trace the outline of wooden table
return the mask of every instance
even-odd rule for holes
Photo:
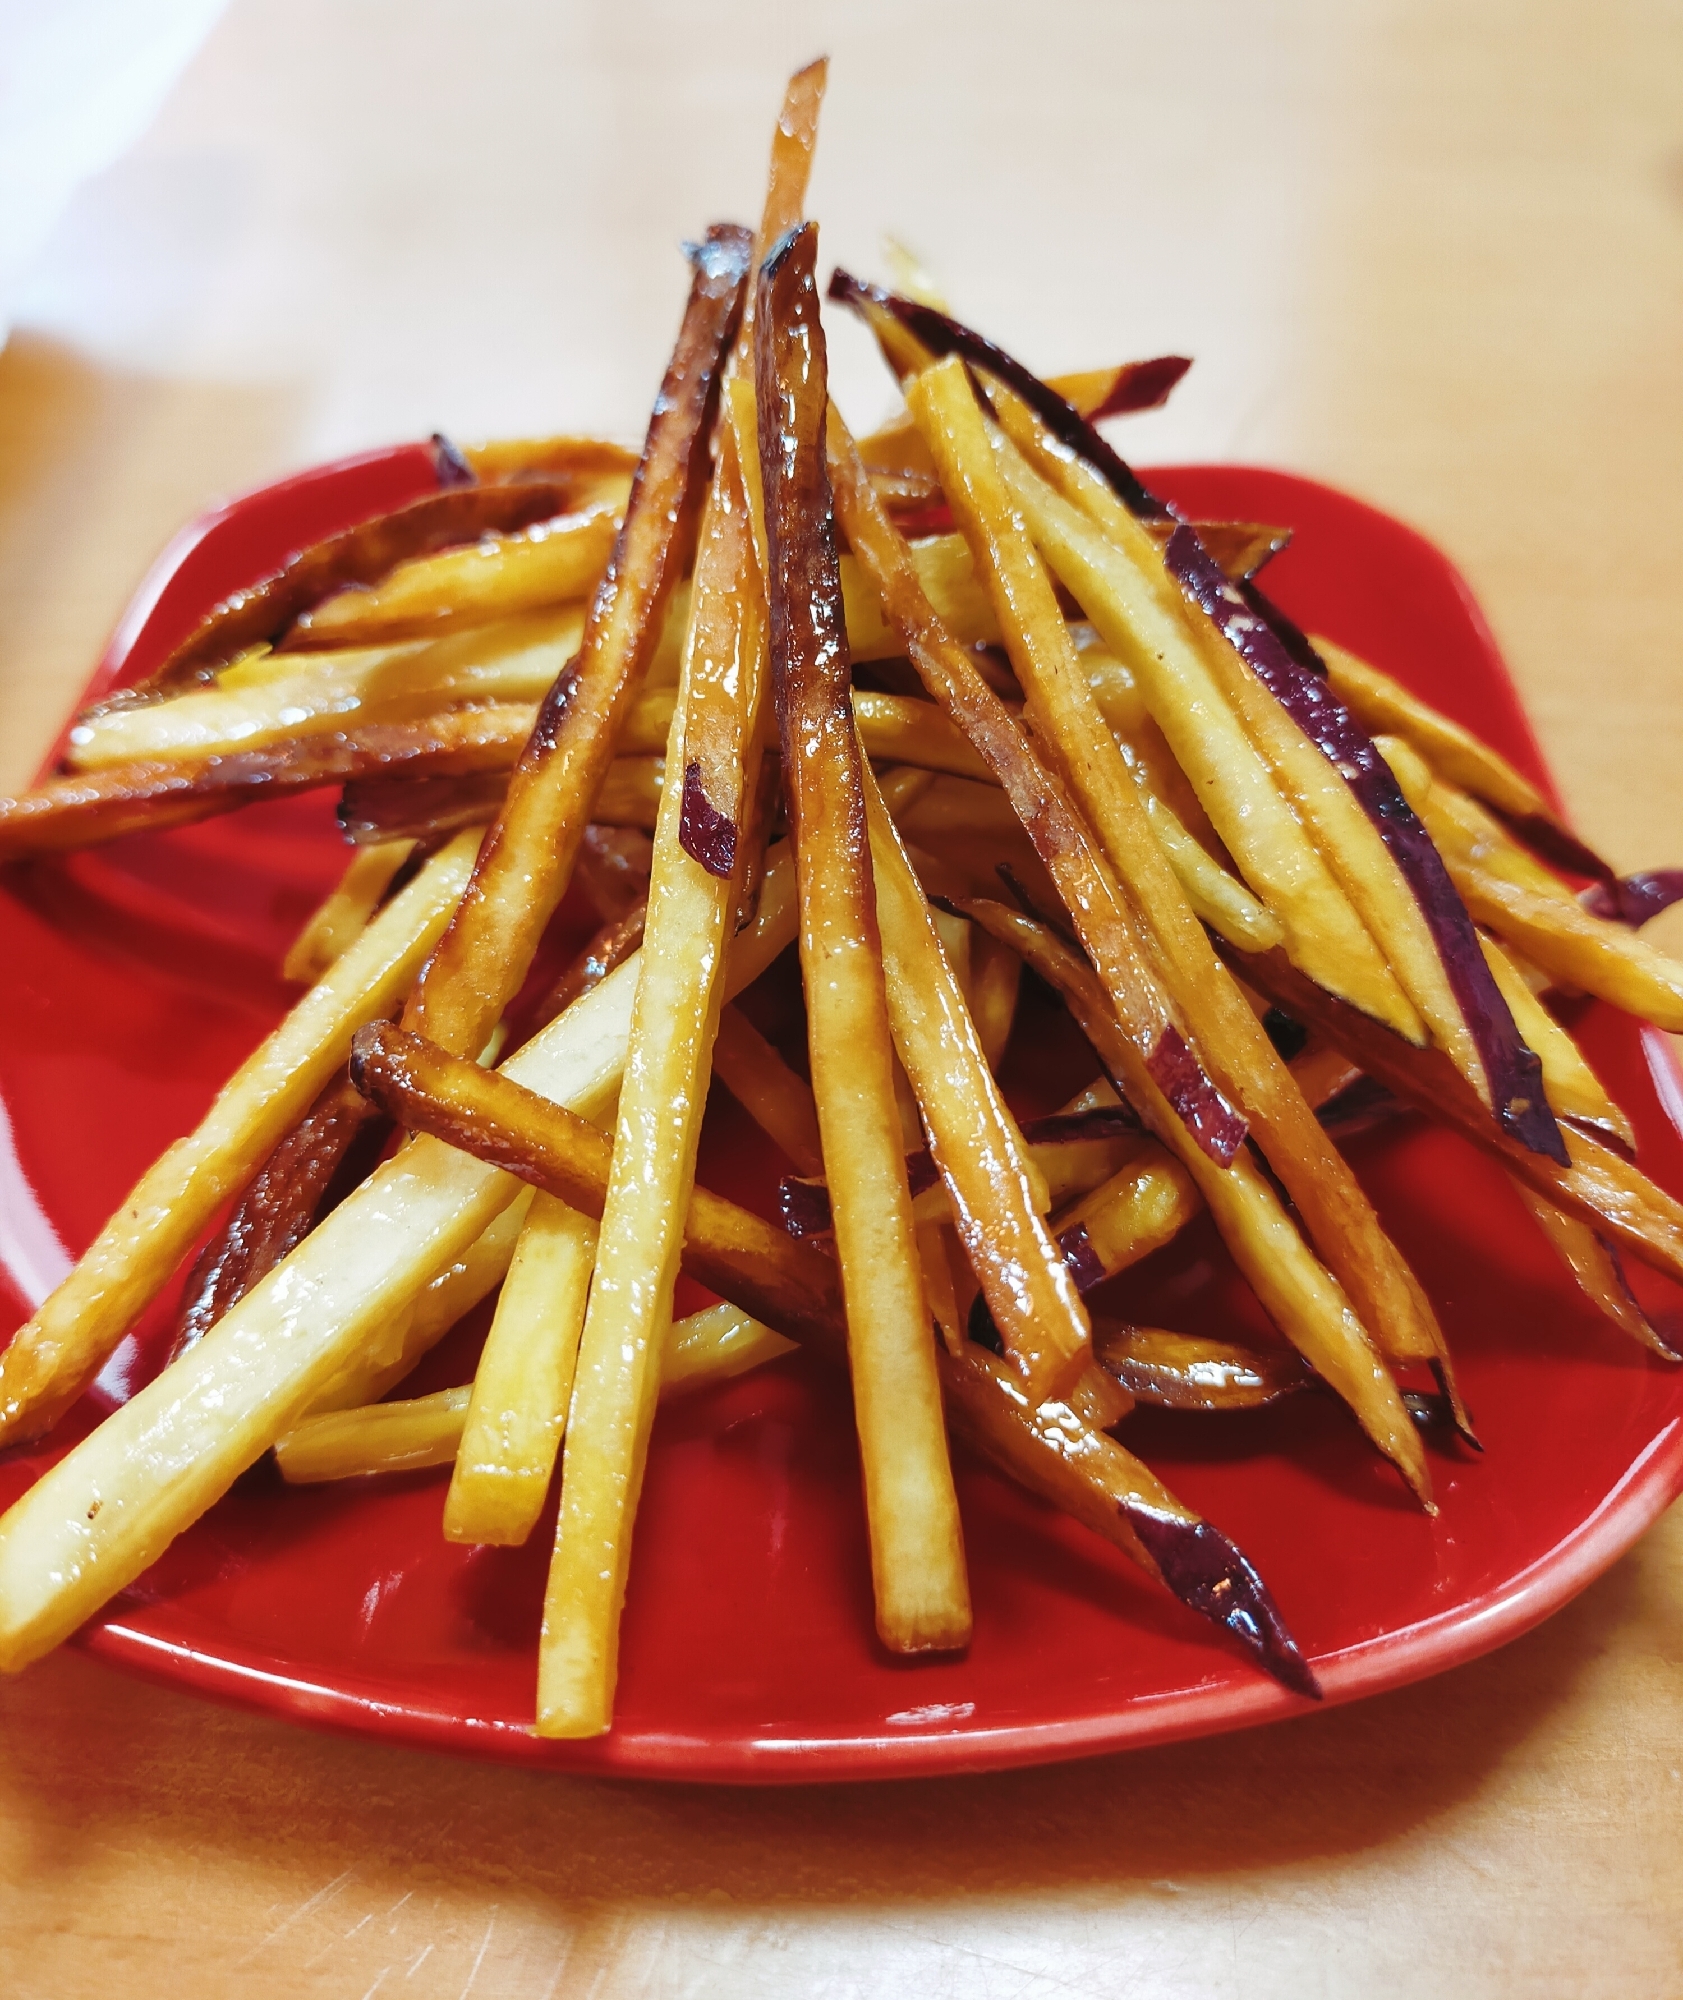
[[[1493,619],[1579,826],[1625,867],[1683,858],[1674,765],[1683,722],[1677,575],[1683,447],[1683,14],[1675,8],[1417,4],[1144,7],[838,8],[795,29],[745,0],[654,23],[637,8],[235,5],[137,153],[86,196],[56,241],[26,324],[0,358],[0,783],[26,778],[146,561],[205,499],[339,450],[444,426],[465,435],[602,422],[636,436],[677,306],[671,242],[719,213],[750,211],[780,75],[819,45],[836,58],[816,204],[830,255],[873,266],[879,228],[904,232],[971,315],[1048,368],[1176,347],[1201,357],[1173,410],[1138,425],[1136,457],[1231,456],[1283,463],[1345,484],[1420,525],[1459,559]],[[0,1987],[8,1993],[344,1996],[763,1995],[1650,1995],[1683,1991],[1683,1524],[1675,1514],[1579,1601],[1525,1641],[1429,1684],[1256,1734],[993,1779],[762,1794],[564,1780],[330,1739],[148,1688],[68,1653],[0,1689]],[[841,398],[868,419],[883,401],[862,350],[836,337]]]

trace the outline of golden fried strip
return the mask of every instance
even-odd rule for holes
[[[1514,1177],[1515,1189],[1586,1297],[1615,1325],[1666,1360],[1675,1361],[1681,1358],[1660,1336],[1637,1301],[1616,1252],[1596,1229],[1576,1215],[1568,1214]]]
[[[809,1176],[822,1173],[822,1156],[817,1116],[810,1086],[788,1066],[778,1052],[736,1006],[722,1010],[714,1047],[713,1074],[786,1155],[798,1174]]]
[[[539,938],[566,888],[591,804],[615,752],[616,739],[661,633],[666,601],[683,567],[692,533],[685,497],[712,407],[718,372],[740,308],[750,248],[745,230],[720,226],[694,254],[696,269],[684,320],[655,408],[624,521],[601,586],[591,604],[578,657],[547,696],[460,907],[411,998],[405,1017],[411,1025],[458,1053],[477,1050],[526,974]]]
[[[1067,1393],[1091,1359],[1090,1332],[1078,1294],[1041,1220],[1022,1136],[998,1092],[954,973],[869,769],[862,771],[889,1018],[898,1054],[914,1089],[934,1159],[951,1199],[953,1219],[1007,1354],[1023,1372],[1037,1401]]]
[[[970,1610],[963,1546],[893,1091],[893,1061],[858,749],[849,698],[849,664],[823,442],[827,401],[823,337],[813,276],[817,234],[810,224],[784,236],[760,272],[756,320],[758,428],[768,547],[773,669],[785,783],[795,848],[812,1081],[832,1199],[866,1495],[879,1636],[896,1652],[953,1648],[969,1640]]]
[[[1304,1386],[1312,1379],[1290,1352],[1265,1354],[1228,1342],[1161,1329],[1109,1323],[1095,1325],[1095,1341],[1100,1360],[1138,1400],[1176,1409],[1206,1411],[1260,1407]]]
[[[355,1028],[395,1007],[440,932],[472,866],[476,837],[465,834],[435,856],[229,1080],[194,1133],[174,1143],[142,1178],[73,1269],[0,1354],[0,1439],[19,1440],[42,1434],[78,1398],[226,1200],[241,1189],[347,1056]]]
[[[304,984],[313,983],[344,951],[366,925],[415,848],[411,840],[396,840],[364,847],[354,854],[338,884],[310,917],[287,952],[282,969],[284,978]]]
[[[1156,1090],[1149,1077],[1135,1075],[1131,1045],[1118,1029],[1101,984],[1078,954],[1042,925],[994,903],[978,903],[967,907],[975,920],[1022,951],[1032,966],[1056,986],[1103,1064],[1160,1137],[1168,1139],[1203,1196],[1238,1267],[1282,1332],[1349,1404],[1372,1440],[1397,1466],[1426,1507],[1431,1508],[1430,1481],[1417,1432],[1381,1356],[1336,1279],[1319,1264],[1255,1163],[1242,1151],[1227,1169],[1218,1168],[1200,1148],[1183,1142],[1178,1121],[1150,1114],[1148,1094]]]
[[[1635,1132],[1627,1115],[1611,1098],[1572,1038],[1530,989],[1512,960],[1495,940],[1481,935],[1480,941],[1493,976],[1514,1017],[1524,1043],[1539,1057],[1548,1104],[1557,1118],[1568,1117],[1605,1129],[1619,1145],[1635,1152]]]

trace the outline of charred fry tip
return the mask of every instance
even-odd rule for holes
[[[1323,1698],[1321,1684],[1285,1624],[1263,1580],[1241,1551],[1208,1521],[1178,1519],[1136,1504],[1123,1509],[1129,1524],[1172,1593],[1194,1611],[1230,1632],[1268,1674],[1289,1691],[1312,1701]]]
[[[441,489],[478,485],[478,475],[458,446],[443,432],[434,432],[429,439],[438,484]]]
[[[1482,1455],[1484,1448],[1473,1427],[1470,1415],[1463,1401],[1452,1369],[1446,1357],[1435,1356],[1430,1359],[1428,1366],[1448,1407],[1453,1426],[1464,1443],[1472,1450]]]

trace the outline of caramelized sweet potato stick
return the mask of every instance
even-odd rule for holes
[[[1665,1360],[1676,1362],[1683,1358],[1660,1336],[1633,1292],[1617,1248],[1587,1222],[1558,1208],[1516,1178],[1515,1189],[1586,1297],[1615,1325]]]
[[[1243,1152],[1226,1171],[1216,1167],[1198,1147],[1186,1144],[1177,1121],[1152,1115],[1148,1102],[1155,1086],[1137,1070],[1127,1038],[1119,1032],[1100,982],[1079,955],[1045,926],[995,903],[968,904],[973,919],[1022,951],[1028,962],[1057,988],[1115,1084],[1171,1146],[1203,1196],[1238,1267],[1280,1330],[1352,1408],[1371,1439],[1397,1466],[1426,1507],[1431,1507],[1429,1478],[1419,1440],[1396,1385],[1337,1281],[1322,1268],[1285,1212],[1260,1168]]]
[[[735,326],[747,273],[749,240],[742,229],[718,225],[694,252],[695,274],[682,328],[655,407],[626,514],[607,571],[591,604],[578,657],[547,696],[461,904],[411,999],[405,1019],[452,1051],[476,1051],[527,973],[538,940],[567,886],[590,807],[616,749],[616,739],[662,631],[666,601],[684,565],[691,534],[686,497],[705,442],[719,368]]]
[[[0,1521],[0,1670],[14,1670],[52,1648],[144,1569],[303,1413],[333,1396],[342,1407],[376,1398],[412,1364],[409,1336],[436,1278],[488,1290],[505,1271],[514,1240],[492,1226],[517,1222],[530,1194],[508,1176],[431,1138],[420,1137],[385,1163],[198,1343],[85,1439]],[[508,1074],[588,1117],[609,1111],[623,1067],[639,965],[629,960],[507,1061]],[[741,990],[794,939],[793,869],[779,853],[768,867],[756,922],[735,938],[726,972],[728,991]],[[463,1306],[447,1300],[439,1335]]]
[[[146,681],[116,690],[83,712],[82,720],[167,697],[215,681],[222,669],[257,646],[277,640],[299,615],[347,584],[373,582],[404,558],[477,539],[486,533],[510,532],[565,511],[572,495],[565,478],[510,486],[457,486],[378,517],[298,553],[279,571],[230,597]]]
[[[603,489],[626,482],[636,470],[637,454],[620,444],[588,436],[566,434],[537,439],[505,439],[457,448],[479,482],[493,484],[549,479],[563,482],[575,505],[591,504]]]
[[[1014,1024],[1021,980],[1022,961],[1015,953],[972,927],[972,967],[968,996],[970,1010],[989,1070],[997,1071],[1006,1050]]]
[[[896,1652],[950,1649],[969,1640],[970,1607],[960,1528],[893,1092],[893,1064],[857,743],[848,695],[849,664],[823,442],[827,399],[824,346],[813,276],[817,232],[807,224],[781,238],[761,269],[756,309],[758,432],[770,569],[771,647],[783,765],[795,848],[813,1087],[833,1203],[865,1486],[879,1636]]]
[[[1076,1284],[1084,1294],[1168,1242],[1203,1209],[1203,1202],[1185,1168],[1158,1145],[1143,1143],[1137,1156],[1055,1221],[1056,1241]]]
[[[40,1435],[77,1399],[228,1198],[244,1187],[285,1132],[298,1120],[346,1056],[356,1027],[394,1008],[444,924],[472,865],[475,837],[464,834],[431,861],[235,1073],[192,1134],[178,1141],[147,1171],[67,1277],[26,1322],[0,1357],[0,1437],[12,1442]]]
[[[597,1223],[552,1196],[538,1194],[527,1213],[475,1374],[444,1512],[444,1537],[454,1542],[516,1546],[525,1542],[544,1507],[567,1414],[597,1246]]]
[[[403,562],[374,587],[339,592],[301,616],[285,637],[287,651],[385,643],[532,612],[583,597],[594,588],[611,551],[630,486],[629,477],[620,479],[619,492],[584,511],[537,523],[512,535],[485,537],[469,546]]]
[[[749,799],[766,659],[763,595],[731,429],[720,426],[718,461],[700,534],[687,639],[668,753],[684,784],[666,792],[656,833],[641,965],[602,1225],[566,1429],[561,1503],[539,1655],[538,1731],[550,1737],[600,1734],[611,1722],[619,1630],[643,1470],[710,1073],[724,957],[735,913],[740,828]]]
[[[1116,1545],[1200,1614],[1227,1628],[1265,1670],[1302,1694],[1319,1692],[1260,1580],[1233,1545],[1174,1498],[1140,1462],[1059,1402],[1033,1407],[1017,1372],[972,1342],[958,1355],[936,1350],[943,1395],[953,1429],[1004,1472]],[[359,1074],[375,1099],[399,1121],[523,1178],[586,1212],[599,1211],[610,1166],[610,1142],[597,1128],[512,1083],[397,1030],[376,1026],[359,1042]],[[685,1270],[771,1327],[839,1363],[845,1357],[848,1334],[835,1263],[756,1216],[698,1186],[692,1195],[685,1227]],[[0,1528],[0,1607],[5,1603],[5,1543]],[[6,1663],[4,1623],[0,1623],[0,1667]]]
[[[340,881],[308,920],[288,951],[282,967],[284,978],[310,985],[338,958],[372,918],[392,883],[414,852],[414,841],[396,840],[363,848],[353,856]]]
[[[533,711],[522,705],[495,705],[428,717],[414,723],[368,724],[342,734],[316,736],[298,743],[202,759],[123,765],[85,775],[55,777],[21,795],[0,799],[0,861],[96,845],[131,832],[197,822],[252,803],[381,774],[428,772],[451,775],[506,770],[530,731]]]
[[[1610,1097],[1569,1034],[1530,989],[1514,963],[1494,940],[1484,936],[1481,941],[1489,966],[1527,1045],[1538,1054],[1550,1106],[1557,1118],[1570,1118],[1602,1129],[1618,1144],[1634,1154],[1636,1142],[1630,1119]]]
[[[507,799],[509,768],[456,775],[433,776],[421,771],[356,779],[346,783],[336,814],[344,837],[359,845],[401,838],[432,839],[465,826],[487,826]],[[593,826],[653,830],[664,779],[664,759],[652,756],[616,756],[589,806]]]
[[[1102,1322],[1095,1326],[1095,1343],[1100,1360],[1139,1401],[1182,1410],[1211,1411],[1260,1407],[1305,1386],[1311,1379],[1295,1356],[1288,1353],[1262,1353],[1227,1342],[1161,1329]]]
[[[912,543],[909,550],[921,585],[949,632],[964,645],[998,644],[1000,636],[996,614],[985,589],[975,572],[970,550],[960,535],[950,534]],[[874,588],[852,556],[841,557],[841,574],[850,650],[855,662],[893,657],[902,650],[902,640],[890,621],[884,618]]]
[[[713,1074],[780,1148],[800,1175],[819,1175],[823,1170],[817,1115],[810,1086],[786,1064],[781,1056],[736,1006],[722,1010],[714,1050]]]
[[[1021,1369],[1038,1401],[1067,1393],[1091,1359],[1090,1332],[1079,1296],[1038,1213],[1021,1134],[998,1092],[965,1003],[919,888],[867,765],[862,771],[889,1018],[898,1054],[914,1089],[934,1160],[951,1198],[953,1219],[1008,1357]]]
[[[919,376],[908,390],[958,512],[974,539],[979,567],[987,574],[1041,733],[1055,744],[1069,778],[1152,939],[1163,979],[1218,1087],[1243,1111],[1270,1163],[1299,1207],[1317,1249],[1387,1353],[1406,1361],[1444,1358],[1443,1338],[1423,1293],[1232,979],[1226,975],[1169,866],[1067,640],[1062,619],[996,473],[967,381],[944,364]],[[918,637],[920,613],[883,521],[857,480],[842,477],[843,517],[855,549],[885,578],[885,595],[921,673],[934,651]],[[1078,901],[1071,899],[1072,871],[1045,846],[1043,857],[1101,974],[1105,965]],[[972,694],[975,727],[954,712],[980,749],[987,705]],[[1031,813],[1018,806],[1026,828],[1035,831]]]
[[[583,613],[571,606],[439,639],[308,656],[270,655],[250,680],[232,668],[215,686],[96,717],[72,730],[66,761],[73,769],[91,771],[126,762],[197,758],[295,742],[301,738],[421,717],[466,702],[518,702],[533,709],[577,650]]]
[[[1240,964],[1246,982],[1345,1052],[1364,1073],[1403,1101],[1455,1130],[1506,1165],[1515,1176],[1554,1205],[1582,1219],[1656,1269],[1683,1283],[1683,1205],[1658,1187],[1632,1163],[1569,1126],[1561,1128],[1570,1163],[1565,1167],[1524,1147],[1493,1126],[1475,1094],[1439,1051],[1416,1049],[1354,1009],[1339,1003],[1305,978],[1279,953],[1249,955]]]

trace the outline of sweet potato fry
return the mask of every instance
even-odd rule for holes
[[[486,485],[552,481],[563,485],[571,506],[591,506],[605,488],[619,487],[635,472],[639,455],[620,444],[594,437],[567,434],[537,439],[506,439],[460,447],[460,454],[478,480]]]
[[[868,767],[862,773],[889,1018],[897,1051],[913,1086],[934,1159],[951,1198],[953,1220],[1005,1349],[1040,1400],[1067,1393],[1091,1359],[1090,1332],[1078,1294],[1040,1218],[1021,1134],[997,1091],[962,993]]]
[[[631,482],[625,477],[620,492],[582,512],[561,515],[509,535],[482,538],[471,545],[404,562],[373,587],[338,592],[302,615],[285,636],[288,652],[328,647],[376,645],[537,611],[583,597],[594,588],[611,551]]]
[[[693,531],[685,499],[702,452],[719,369],[740,309],[750,246],[746,231],[719,225],[694,252],[695,274],[680,336],[657,402],[625,517],[601,586],[592,601],[578,658],[547,696],[462,903],[410,1000],[406,1020],[452,1050],[475,1051],[525,977],[539,938],[566,888],[589,809],[614,754],[618,734],[661,633],[666,601],[682,569]]]
[[[304,925],[282,964],[283,975],[290,980],[310,985],[332,964],[361,932],[416,849],[411,840],[396,840],[364,848],[353,856],[340,881]]]
[[[1515,1189],[1587,1298],[1620,1329],[1669,1362],[1683,1359],[1659,1334],[1638,1301],[1628,1281],[1618,1250],[1599,1231],[1576,1215],[1566,1213],[1516,1177]]]
[[[1087,1425],[1065,1404],[1031,1405],[1019,1374],[974,1344],[957,1355],[936,1352],[943,1394],[953,1429],[1008,1475],[1051,1501],[1126,1553],[1200,1614],[1227,1628],[1259,1665],[1299,1693],[1316,1694],[1315,1683],[1254,1571],[1225,1538],[1176,1500],[1135,1457]],[[520,1176],[586,1212],[600,1208],[610,1165],[610,1142],[594,1127],[496,1076],[393,1029],[375,1028],[359,1044],[365,1084],[391,1115]],[[771,1327],[839,1363],[845,1354],[846,1325],[834,1263],[731,1202],[696,1188],[685,1225],[685,1269]],[[5,1537],[0,1529],[0,1605],[4,1604]]]
[[[737,1007],[726,1007],[721,1014],[714,1050],[713,1074],[780,1148],[800,1175],[819,1175],[823,1170],[817,1115],[810,1086],[785,1063],[780,1055]]]
[[[1532,992],[1512,960],[1492,938],[1480,939],[1493,975],[1516,1020],[1526,1044],[1538,1054],[1550,1106],[1557,1118],[1569,1118],[1600,1129],[1618,1146],[1635,1153],[1635,1134],[1627,1114],[1612,1100],[1571,1037]]]
[[[1095,1327],[1095,1346],[1100,1360],[1138,1400],[1170,1408],[1208,1412],[1260,1407],[1305,1386],[1311,1379],[1295,1355],[1259,1352],[1227,1342],[1161,1329],[1102,1322]]]
[[[783,765],[795,846],[813,1086],[833,1202],[865,1485],[879,1635],[897,1652],[961,1647],[971,1632],[969,1596],[930,1329],[893,1099],[892,1056],[857,745],[848,697],[848,654],[823,443],[827,399],[823,339],[813,278],[816,233],[807,225],[782,237],[761,270],[756,310],[758,433],[770,569],[771,647]]]
[[[1054,1221],[1057,1244],[1078,1287],[1084,1294],[1171,1240],[1204,1206],[1187,1170],[1156,1143],[1142,1142],[1135,1157]]]
[[[245,1186],[282,1135],[294,1124],[346,1057],[355,1028],[394,1007],[441,930],[471,868],[475,839],[464,834],[431,861],[229,1080],[194,1133],[172,1145],[145,1174],[70,1273],[0,1354],[0,1438],[19,1440],[42,1434],[77,1399],[225,1201]]]
[[[398,838],[431,839],[465,826],[483,827],[493,820],[507,799],[510,771],[506,768],[448,776],[398,773],[351,781],[344,787],[337,815],[344,836],[355,844],[382,843]],[[663,758],[626,756],[613,759],[588,807],[596,826],[653,830],[665,773]]]

